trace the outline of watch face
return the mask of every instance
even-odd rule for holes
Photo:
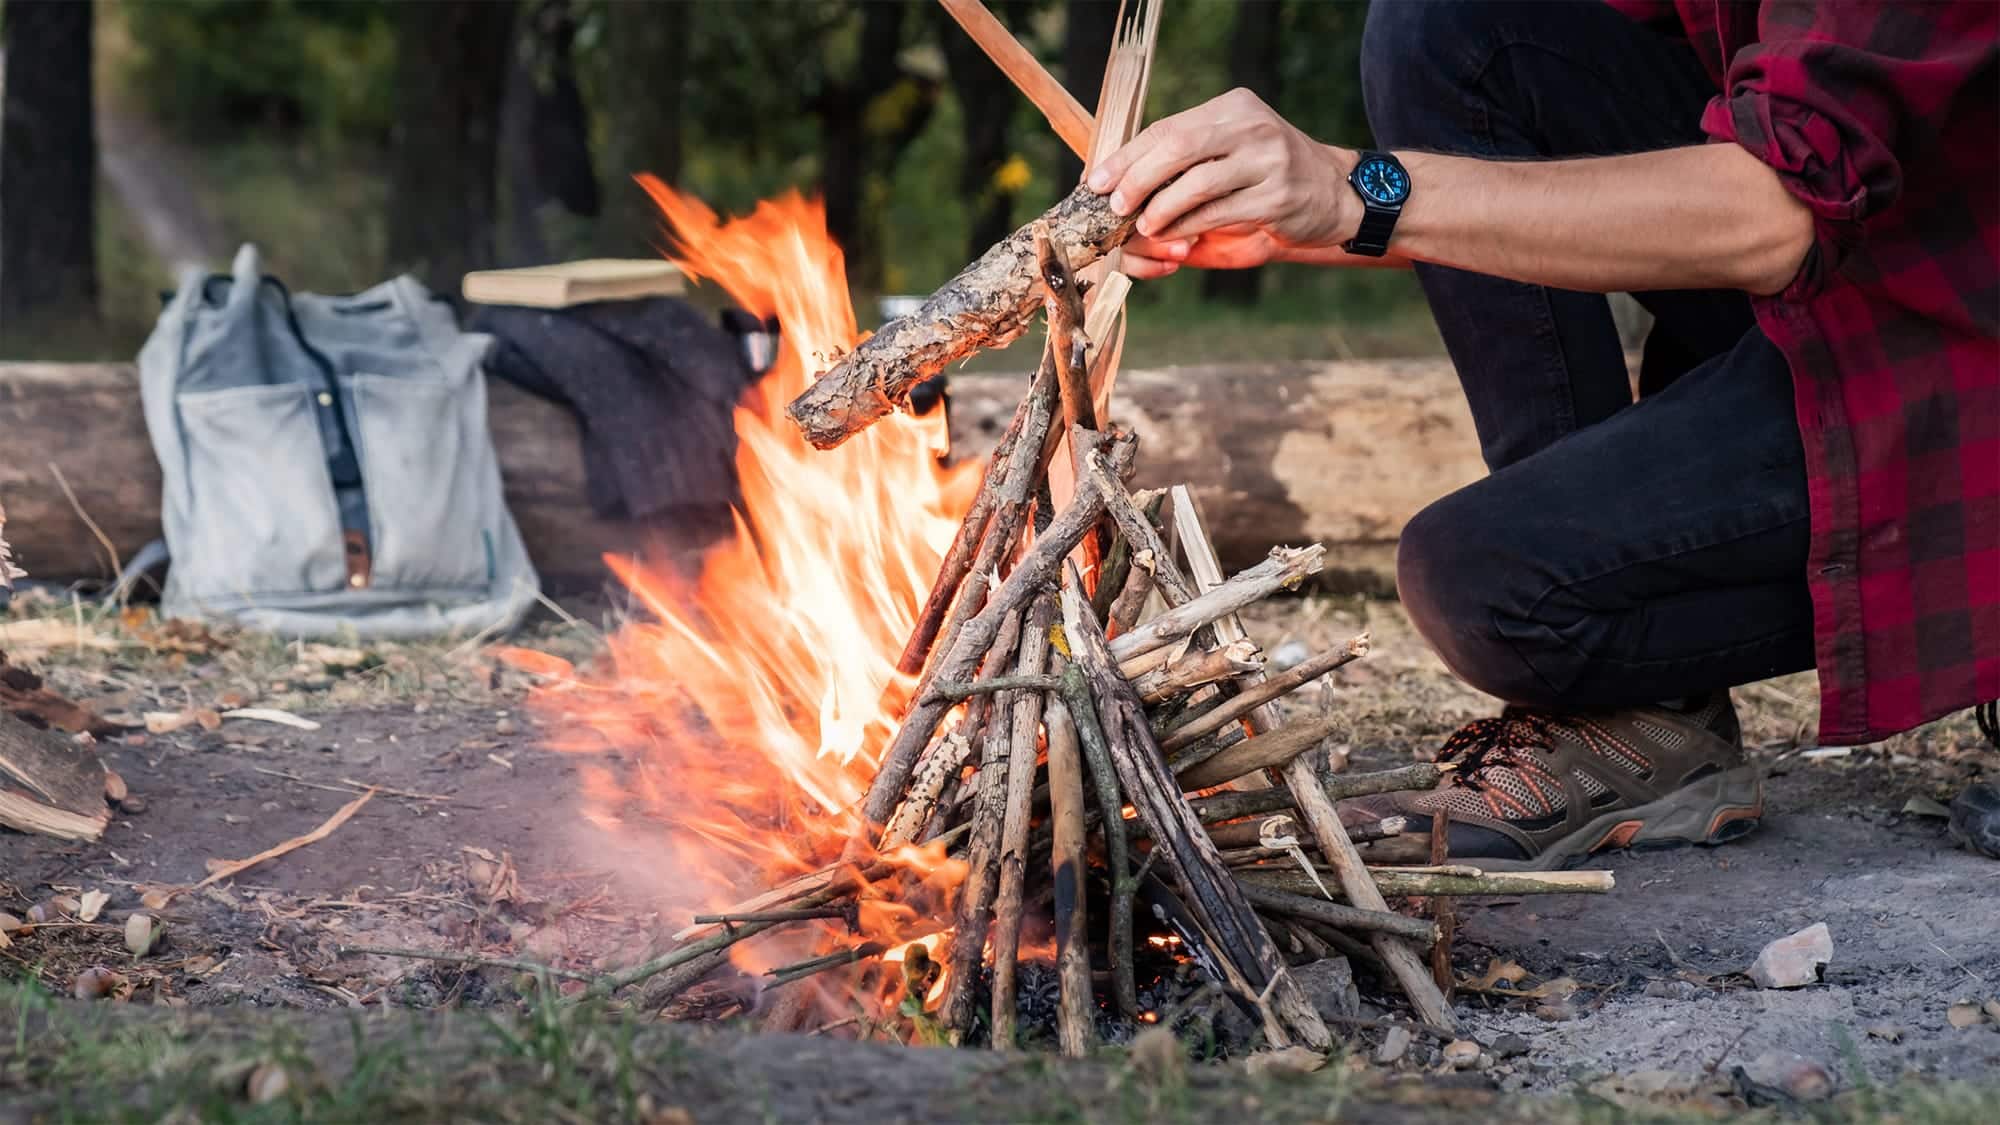
[[[1389,206],[1400,204],[1408,198],[1410,187],[1409,179],[1404,169],[1392,161],[1376,156],[1367,159],[1357,167],[1352,180],[1359,190],[1376,203]]]

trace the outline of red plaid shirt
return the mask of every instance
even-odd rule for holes
[[[2000,3],[1764,0],[1610,0],[1628,15],[1689,40],[1721,90],[1701,119],[1710,138],[1739,144],[1771,166],[1815,215],[1816,243],[1789,289],[1754,302],[1758,323],[1789,360],[1806,456],[1813,527],[1807,577],[1814,605],[1823,743],[1877,739],[2000,695]]]

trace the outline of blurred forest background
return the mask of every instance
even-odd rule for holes
[[[0,132],[0,358],[127,358],[137,349],[180,265],[224,266],[238,241],[257,241],[270,269],[301,290],[353,291],[407,269],[447,292],[466,269],[590,256],[645,256],[662,244],[657,219],[629,176],[647,170],[729,212],[794,186],[823,196],[867,325],[882,294],[925,293],[1074,184],[1079,168],[1038,115],[931,0],[0,0],[5,96]],[[1408,273],[1280,267],[1237,274],[1187,274],[1139,288],[1128,363],[1385,354],[1436,349],[1436,335]],[[1147,116],[1154,119],[1239,85],[1251,87],[1313,135],[1355,145],[1368,140],[1356,68],[1365,4],[1343,0],[1167,0]],[[996,13],[1089,108],[1094,103],[1118,8],[1111,0],[988,0]]]

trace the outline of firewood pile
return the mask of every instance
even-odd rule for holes
[[[1274,547],[1265,561],[1229,577],[1222,574],[1187,487],[1133,490],[1141,437],[1109,425],[1127,281],[1111,269],[1132,224],[1083,187],[988,251],[911,313],[862,342],[788,407],[811,443],[828,449],[898,408],[911,388],[978,350],[1011,342],[1043,315],[1046,338],[1038,371],[992,456],[902,656],[901,669],[919,680],[861,808],[873,834],[825,869],[698,922],[681,948],[600,982],[600,991],[654,977],[648,1000],[672,998],[720,965],[730,945],[780,925],[823,925],[828,953],[769,974],[779,984],[865,962],[886,952],[882,942],[841,945],[857,894],[877,892],[902,844],[943,846],[964,863],[937,966],[946,974],[942,998],[920,1015],[953,1041],[1016,1042],[1024,920],[1040,911],[1054,924],[1060,1048],[1083,1054],[1105,1009],[1133,1020],[1160,1017],[1141,1010],[1138,931],[1171,930],[1203,972],[1254,1018],[1269,1045],[1329,1046],[1334,1033],[1290,970],[1293,962],[1344,953],[1379,971],[1430,1029],[1451,1034],[1448,904],[1452,895],[1605,890],[1609,874],[1503,875],[1451,864],[1434,843],[1427,867],[1369,867],[1355,842],[1399,834],[1396,821],[1348,829],[1335,809],[1340,798],[1437,785],[1437,765],[1358,775],[1322,773],[1316,752],[1334,724],[1316,712],[1289,719],[1278,702],[1368,652],[1362,634],[1273,676],[1236,616],[1247,607],[1296,588],[1324,566],[1322,547]],[[1134,133],[1157,6],[1114,49],[1093,148]],[[1021,65],[978,4],[946,5],[1002,65]],[[1046,110],[1061,90],[1008,70]]]

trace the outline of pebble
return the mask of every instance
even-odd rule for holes
[[[1822,1064],[1788,1051],[1770,1051],[1759,1056],[1742,1069],[1747,1078],[1760,1085],[1779,1090],[1799,1101],[1821,1101],[1832,1095],[1836,1084],[1832,1074]]]
[[[1408,1051],[1413,1041],[1413,1034],[1403,1027],[1391,1027],[1385,1034],[1384,1040],[1375,1053],[1374,1060],[1379,1065],[1390,1065],[1401,1059]]]
[[[1822,978],[1824,967],[1833,957],[1833,944],[1828,928],[1823,921],[1772,942],[1763,949],[1748,969],[1748,976],[1763,989],[1785,989],[1802,987],[1816,983]]]
[[[497,720],[494,725],[495,733],[503,736],[512,735],[518,732],[519,728],[515,720],[511,718],[504,717]]]
[[[134,795],[129,795],[119,803],[120,810],[129,815],[143,814],[147,809],[147,803],[144,798]]]
[[[1544,1002],[1535,1008],[1533,1014],[1538,1018],[1549,1023],[1566,1022],[1576,1019],[1578,1014],[1576,1008],[1566,1000]]]
[[[1443,1047],[1443,1060],[1456,1069],[1469,1069],[1478,1063],[1482,1050],[1478,1043],[1470,1040],[1453,1040]]]
[[[1306,661],[1312,654],[1311,650],[1303,643],[1295,640],[1280,644],[1270,655],[1269,665],[1273,673],[1286,671]]]
[[[1496,1059],[1507,1059],[1519,1057],[1528,1054],[1531,1048],[1529,1041],[1523,1036],[1513,1033],[1503,1033],[1495,1038],[1490,1048]]]

